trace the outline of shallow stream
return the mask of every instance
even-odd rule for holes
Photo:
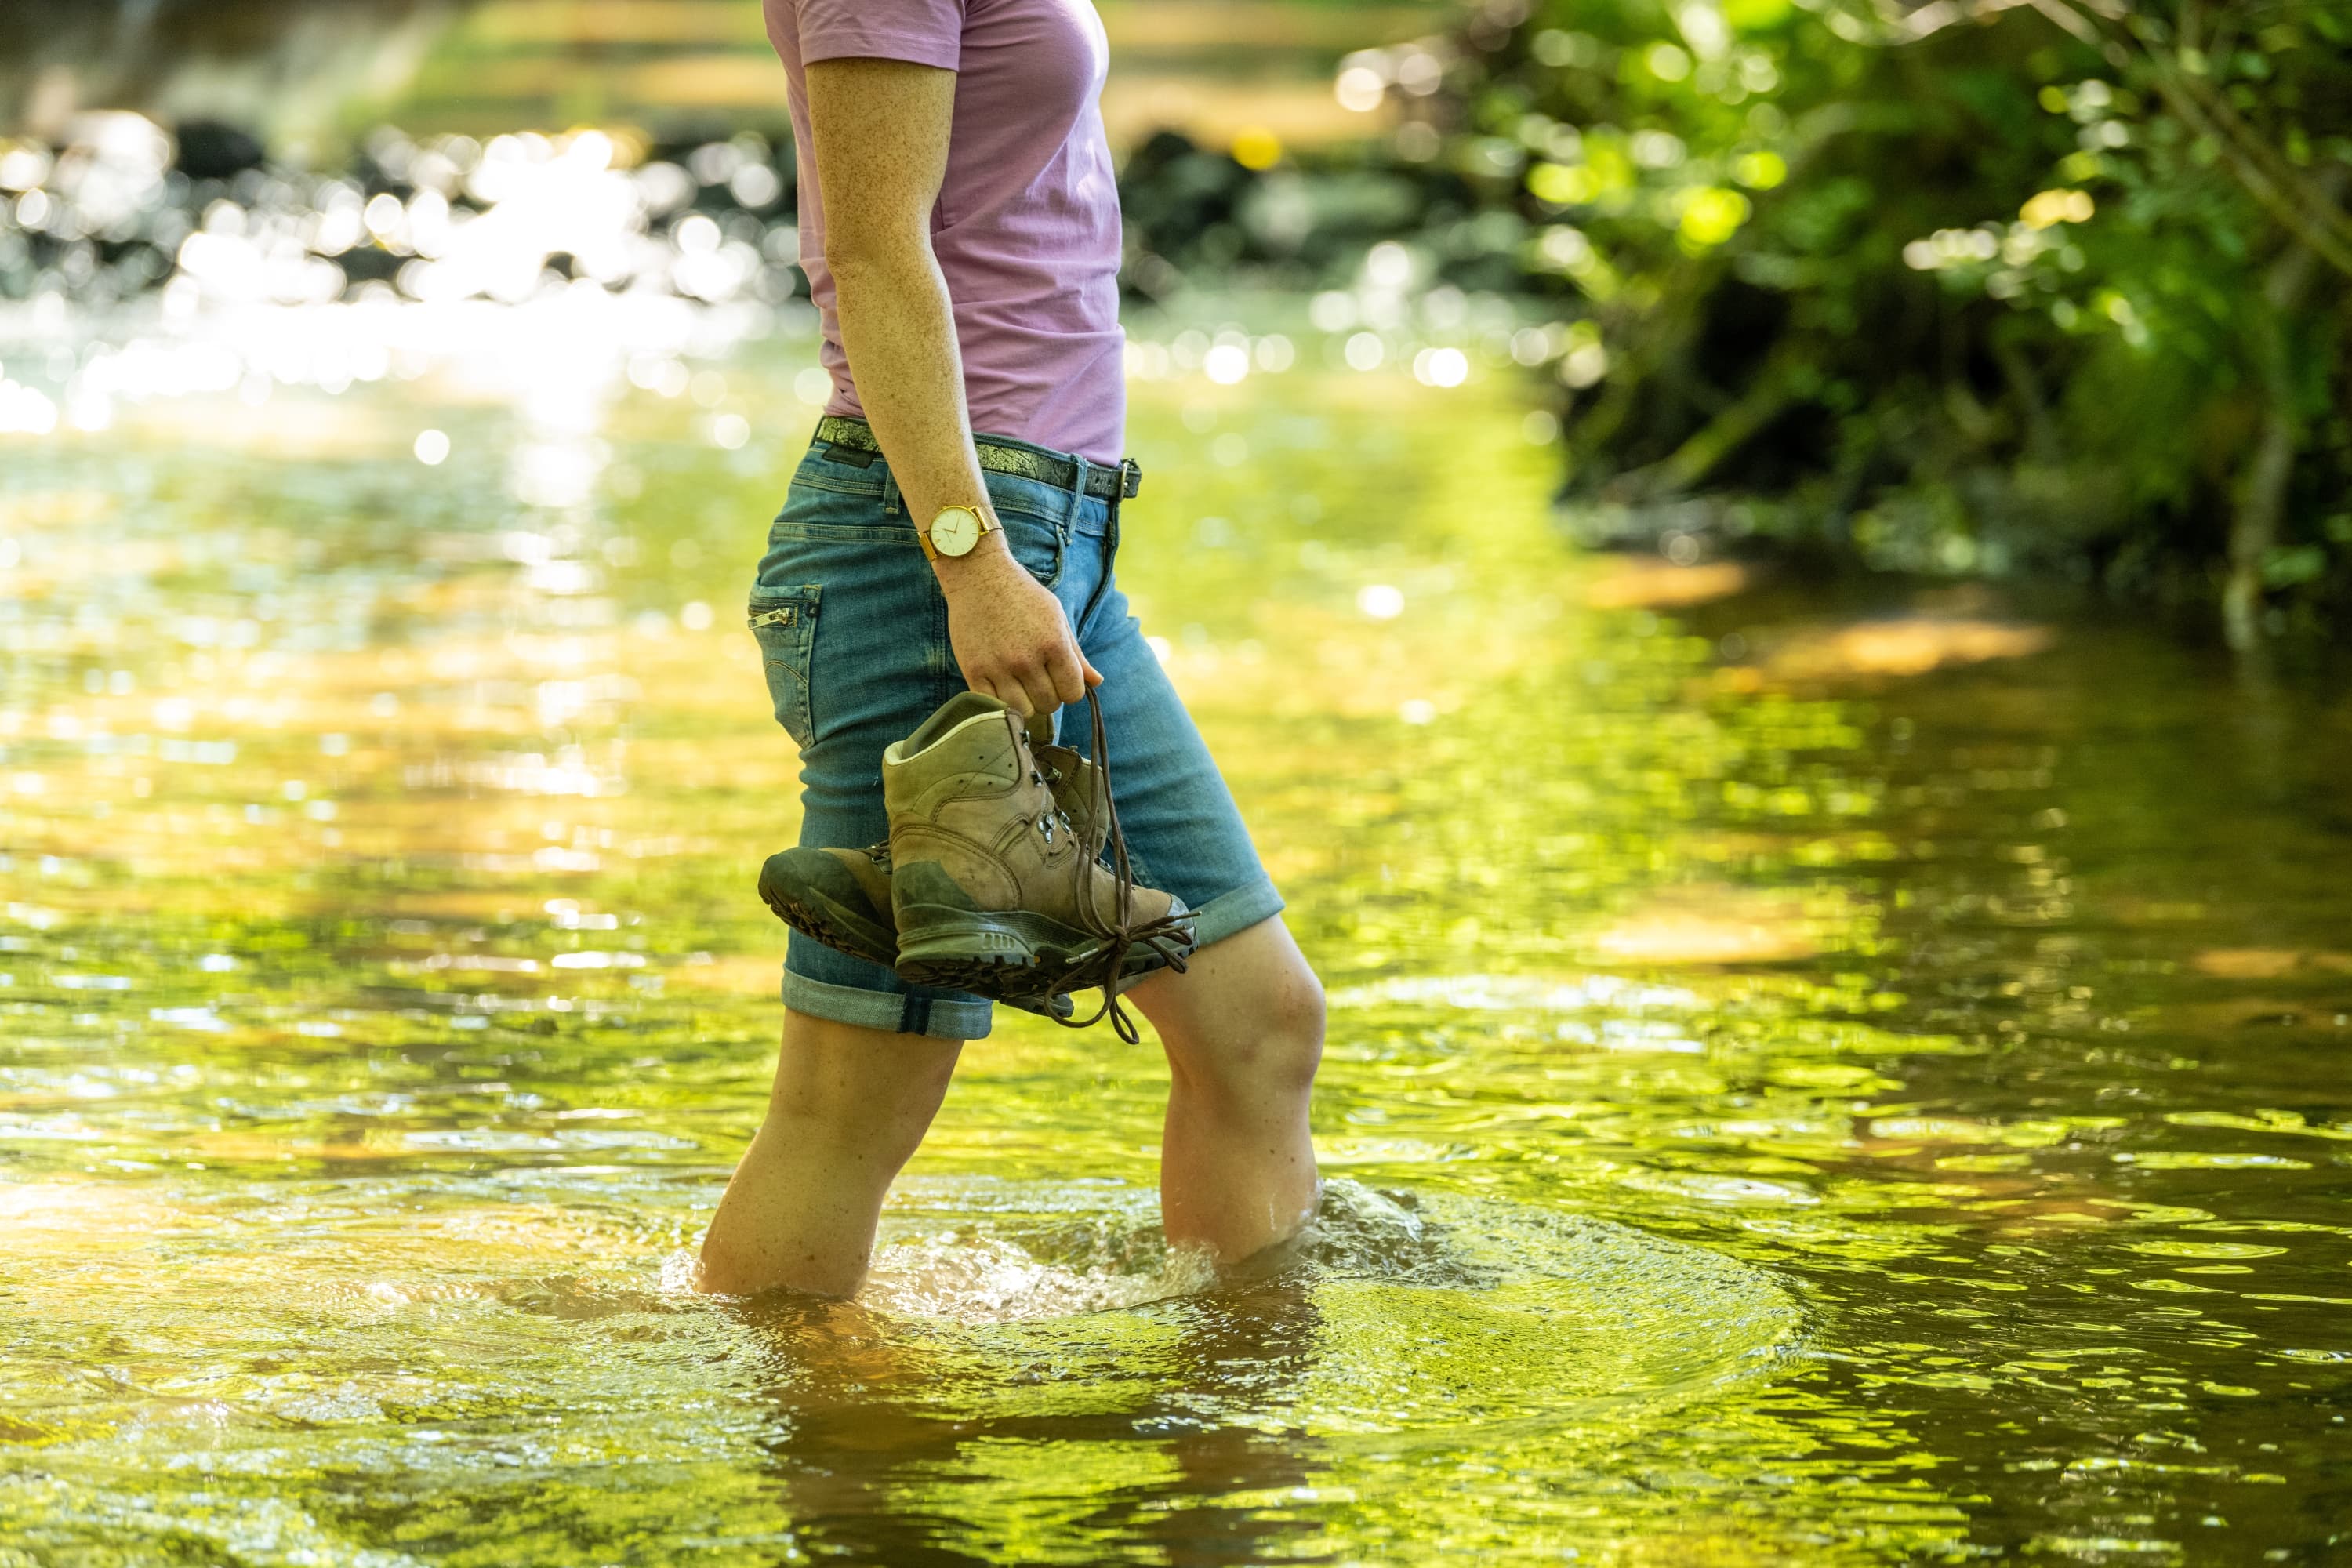
[[[1289,1272],[1216,1288],[1160,1248],[1152,1186],[1164,1068],[1155,1049],[1010,1016],[969,1052],[936,1131],[892,1200],[874,1283],[855,1306],[712,1301],[685,1289],[694,1246],[764,1100],[782,932],[751,893],[758,861],[795,835],[795,772],[736,608],[813,410],[805,340],[638,329],[537,304],[393,317],[340,306],[154,340],[110,402],[0,451],[0,1563],[1497,1563],[2340,1562],[2352,1555],[2351,704],[2339,679],[2252,670],[2127,621],[1943,587],[1813,587],[1727,563],[1579,556],[1548,513],[1553,460],[1506,363],[1447,388],[1244,321],[1223,385],[1196,372],[1208,339],[1138,352],[1135,448],[1150,477],[1129,518],[1121,575],[1240,795],[1333,1004],[1316,1127],[1330,1189],[1321,1229]],[[343,347],[326,389],[253,364]],[[11,368],[89,353],[54,319]]]

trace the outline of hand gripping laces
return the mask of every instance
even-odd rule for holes
[[[1055,1021],[1070,1028],[1088,1027],[1108,1016],[1118,1037],[1127,1044],[1139,1043],[1139,1032],[1119,998],[1118,983],[1128,956],[1138,948],[1150,948],[1167,967],[1181,974],[1187,968],[1181,953],[1192,935],[1183,920],[1171,913],[1137,923],[1133,910],[1134,876],[1115,803],[1104,721],[1097,696],[1091,687],[1086,694],[1090,711],[1092,760],[1101,780],[1101,804],[1112,854],[1115,892],[1113,918],[1107,928],[1101,926],[1090,898],[1083,907],[1106,942],[1097,953],[1056,977],[1051,989],[1056,993],[1100,986],[1105,1001],[1094,1015],[1083,1019],[1057,1016]],[[1080,868],[1085,875],[1093,861]]]

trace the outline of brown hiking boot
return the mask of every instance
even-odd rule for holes
[[[1106,1009],[1116,989],[1155,969],[1180,962],[1194,946],[1190,911],[1171,894],[1136,886],[1124,870],[1125,853],[1107,773],[1064,747],[1036,748],[1021,718],[992,697],[966,691],[949,701],[912,735],[885,751],[884,793],[891,821],[892,895],[899,950],[898,973],[911,983],[971,991],[1003,999],[1107,985]],[[1097,858],[1107,841],[1123,868],[1117,872]],[[1132,1029],[1114,1009],[1114,1022],[1125,1036]],[[1102,756],[1097,707],[1096,756]]]
[[[892,908],[890,849],[887,842],[861,849],[799,846],[768,858],[757,885],[763,901],[783,922],[827,946],[869,963],[891,968],[899,955]],[[1071,1016],[1075,1005],[1066,994],[1006,999],[1009,1005],[1058,1019]]]

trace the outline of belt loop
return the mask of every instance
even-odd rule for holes
[[[1072,453],[1076,469],[1072,484],[1072,492],[1069,509],[1063,531],[1066,537],[1076,531],[1083,507],[1088,496],[1089,480],[1094,468],[1082,454]]]

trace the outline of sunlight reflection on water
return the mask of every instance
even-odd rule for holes
[[[2340,1525],[2307,1482],[2343,1452],[2346,1107],[2325,1069],[2352,1016],[2333,825],[2352,715],[2287,681],[2250,695],[2189,653],[2139,635],[1893,588],[1864,602],[1719,563],[1623,566],[1564,551],[1507,382],[1354,370],[1282,300],[1204,301],[1202,321],[1138,324],[1135,447],[1151,479],[1126,522],[1121,574],[1244,804],[1334,1005],[1317,1127],[1335,1197],[1291,1272],[1210,1289],[1158,1243],[1150,1194],[1163,1070],[1151,1054],[1012,1019],[968,1052],[942,1122],[887,1215],[876,1282],[856,1306],[793,1307],[692,1298],[681,1272],[764,1098],[780,931],[749,894],[751,868],[797,829],[792,766],[733,604],[810,424],[810,342],[783,314],[563,287],[517,303],[205,304],[183,322],[48,323],[111,355],[110,425],[0,439],[0,1548],[76,1563],[151,1539],[261,1562],[773,1562],[794,1552],[896,1561],[1546,1560],[1905,1562],[1995,1548],[2063,1554],[2319,1552]],[[1202,368],[1239,344],[1238,381]]]

